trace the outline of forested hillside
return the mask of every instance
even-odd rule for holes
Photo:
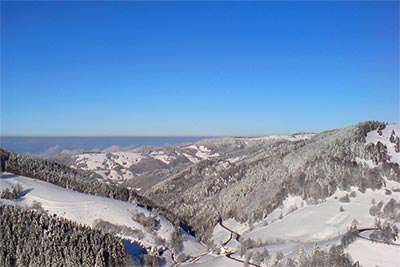
[[[205,160],[156,185],[147,196],[176,214],[182,214],[183,218],[193,227],[197,235],[204,240],[208,239],[210,232],[220,219],[234,218],[242,222],[254,222],[262,219],[279,206],[289,194],[301,197],[311,203],[316,203],[333,194],[338,189],[347,190],[352,186],[358,186],[362,192],[367,188],[377,189],[381,187],[384,182],[383,176],[399,181],[400,174],[399,165],[388,161],[387,151],[382,144],[365,146],[365,138],[368,132],[379,129],[383,129],[385,124],[377,122],[365,122],[354,126],[320,133],[314,136],[310,140],[292,141],[281,140],[271,143],[267,143],[255,153],[238,162],[232,163],[223,160],[215,161]],[[359,163],[357,159],[370,160],[378,160],[381,164],[372,168]]]
[[[0,245],[0,266],[8,267],[9,266],[85,266],[89,267],[98,266],[125,266],[126,256],[125,250],[120,240],[109,234],[105,234],[101,232],[65,219],[49,215],[43,212],[19,208],[9,205],[2,204],[0,207]]]

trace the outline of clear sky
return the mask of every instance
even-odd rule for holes
[[[235,135],[263,135],[325,130],[353,124],[364,120],[399,121],[399,2],[190,2],[7,2],[1,1],[1,134],[6,135]]]

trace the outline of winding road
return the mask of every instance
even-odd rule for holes
[[[223,225],[222,220],[219,220],[219,222],[220,226],[230,232],[230,238],[226,241],[221,244],[222,246],[226,246],[233,238],[235,235],[235,238],[239,243],[241,235],[237,232]],[[237,251],[231,251],[224,255],[228,258],[232,260],[234,260],[238,262],[245,263],[246,261],[240,258],[238,258],[231,256]],[[261,265],[254,263],[249,261],[248,264],[252,266],[261,267]]]
[[[233,237],[234,234],[237,237],[235,238],[239,243],[240,241],[240,239],[241,235],[237,232],[236,232],[222,224],[222,220],[220,219],[218,222],[220,225],[222,227],[230,232],[231,232],[231,237],[226,243],[225,241],[226,245]]]

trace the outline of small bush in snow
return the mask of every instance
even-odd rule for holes
[[[340,198],[339,199],[340,202],[345,203],[349,203],[350,201],[349,195],[347,193],[346,195]]]
[[[385,194],[387,195],[391,195],[392,194],[391,190],[387,189],[385,189]]]

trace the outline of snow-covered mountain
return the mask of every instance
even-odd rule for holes
[[[141,190],[145,190],[156,183],[166,178],[173,173],[201,160],[217,158],[221,154],[213,152],[205,146],[200,144],[189,144],[191,145],[156,147],[142,147],[128,151],[102,153],[104,152],[74,154],[76,155],[64,154],[57,155],[52,158],[59,162],[70,166],[77,169],[94,171],[98,174],[106,181],[111,183],[126,184]]]
[[[249,137],[227,137],[204,140],[193,144],[159,147],[142,147],[130,151],[107,153],[88,153],[73,155],[59,155],[52,160],[71,166],[71,170],[50,161],[43,164],[44,172],[38,167],[21,173],[32,178],[7,173],[1,181],[1,188],[15,188],[17,182],[29,190],[15,202],[18,206],[31,205],[35,199],[50,213],[115,234],[126,240],[139,243],[150,253],[155,253],[164,266],[176,265],[189,266],[241,266],[245,264],[256,266],[350,266],[357,262],[363,266],[400,266],[400,262],[395,255],[400,254],[400,246],[397,235],[400,222],[400,125],[375,122],[366,122],[349,127],[317,133],[296,134],[289,136]],[[7,168],[14,171],[32,166],[13,155]],[[72,175],[67,182],[58,182],[54,168],[61,168],[63,175]],[[91,184],[98,186],[108,185],[97,192]],[[11,200],[0,200],[9,204]],[[48,182],[59,184],[62,188]],[[177,228],[178,223],[184,228]]]
[[[60,154],[53,157],[54,160],[61,163],[77,169],[94,171],[98,174],[106,181],[112,183],[124,184],[144,191],[148,190],[151,186],[188,167],[205,160],[223,160],[229,163],[233,163],[241,160],[255,152],[266,144],[282,141],[289,141],[293,142],[310,139],[315,134],[311,133],[303,133],[286,136],[276,136],[254,137],[250,138],[242,137],[227,137],[203,140],[193,144],[157,147],[146,146],[127,151],[113,152],[91,152],[79,154]]]

